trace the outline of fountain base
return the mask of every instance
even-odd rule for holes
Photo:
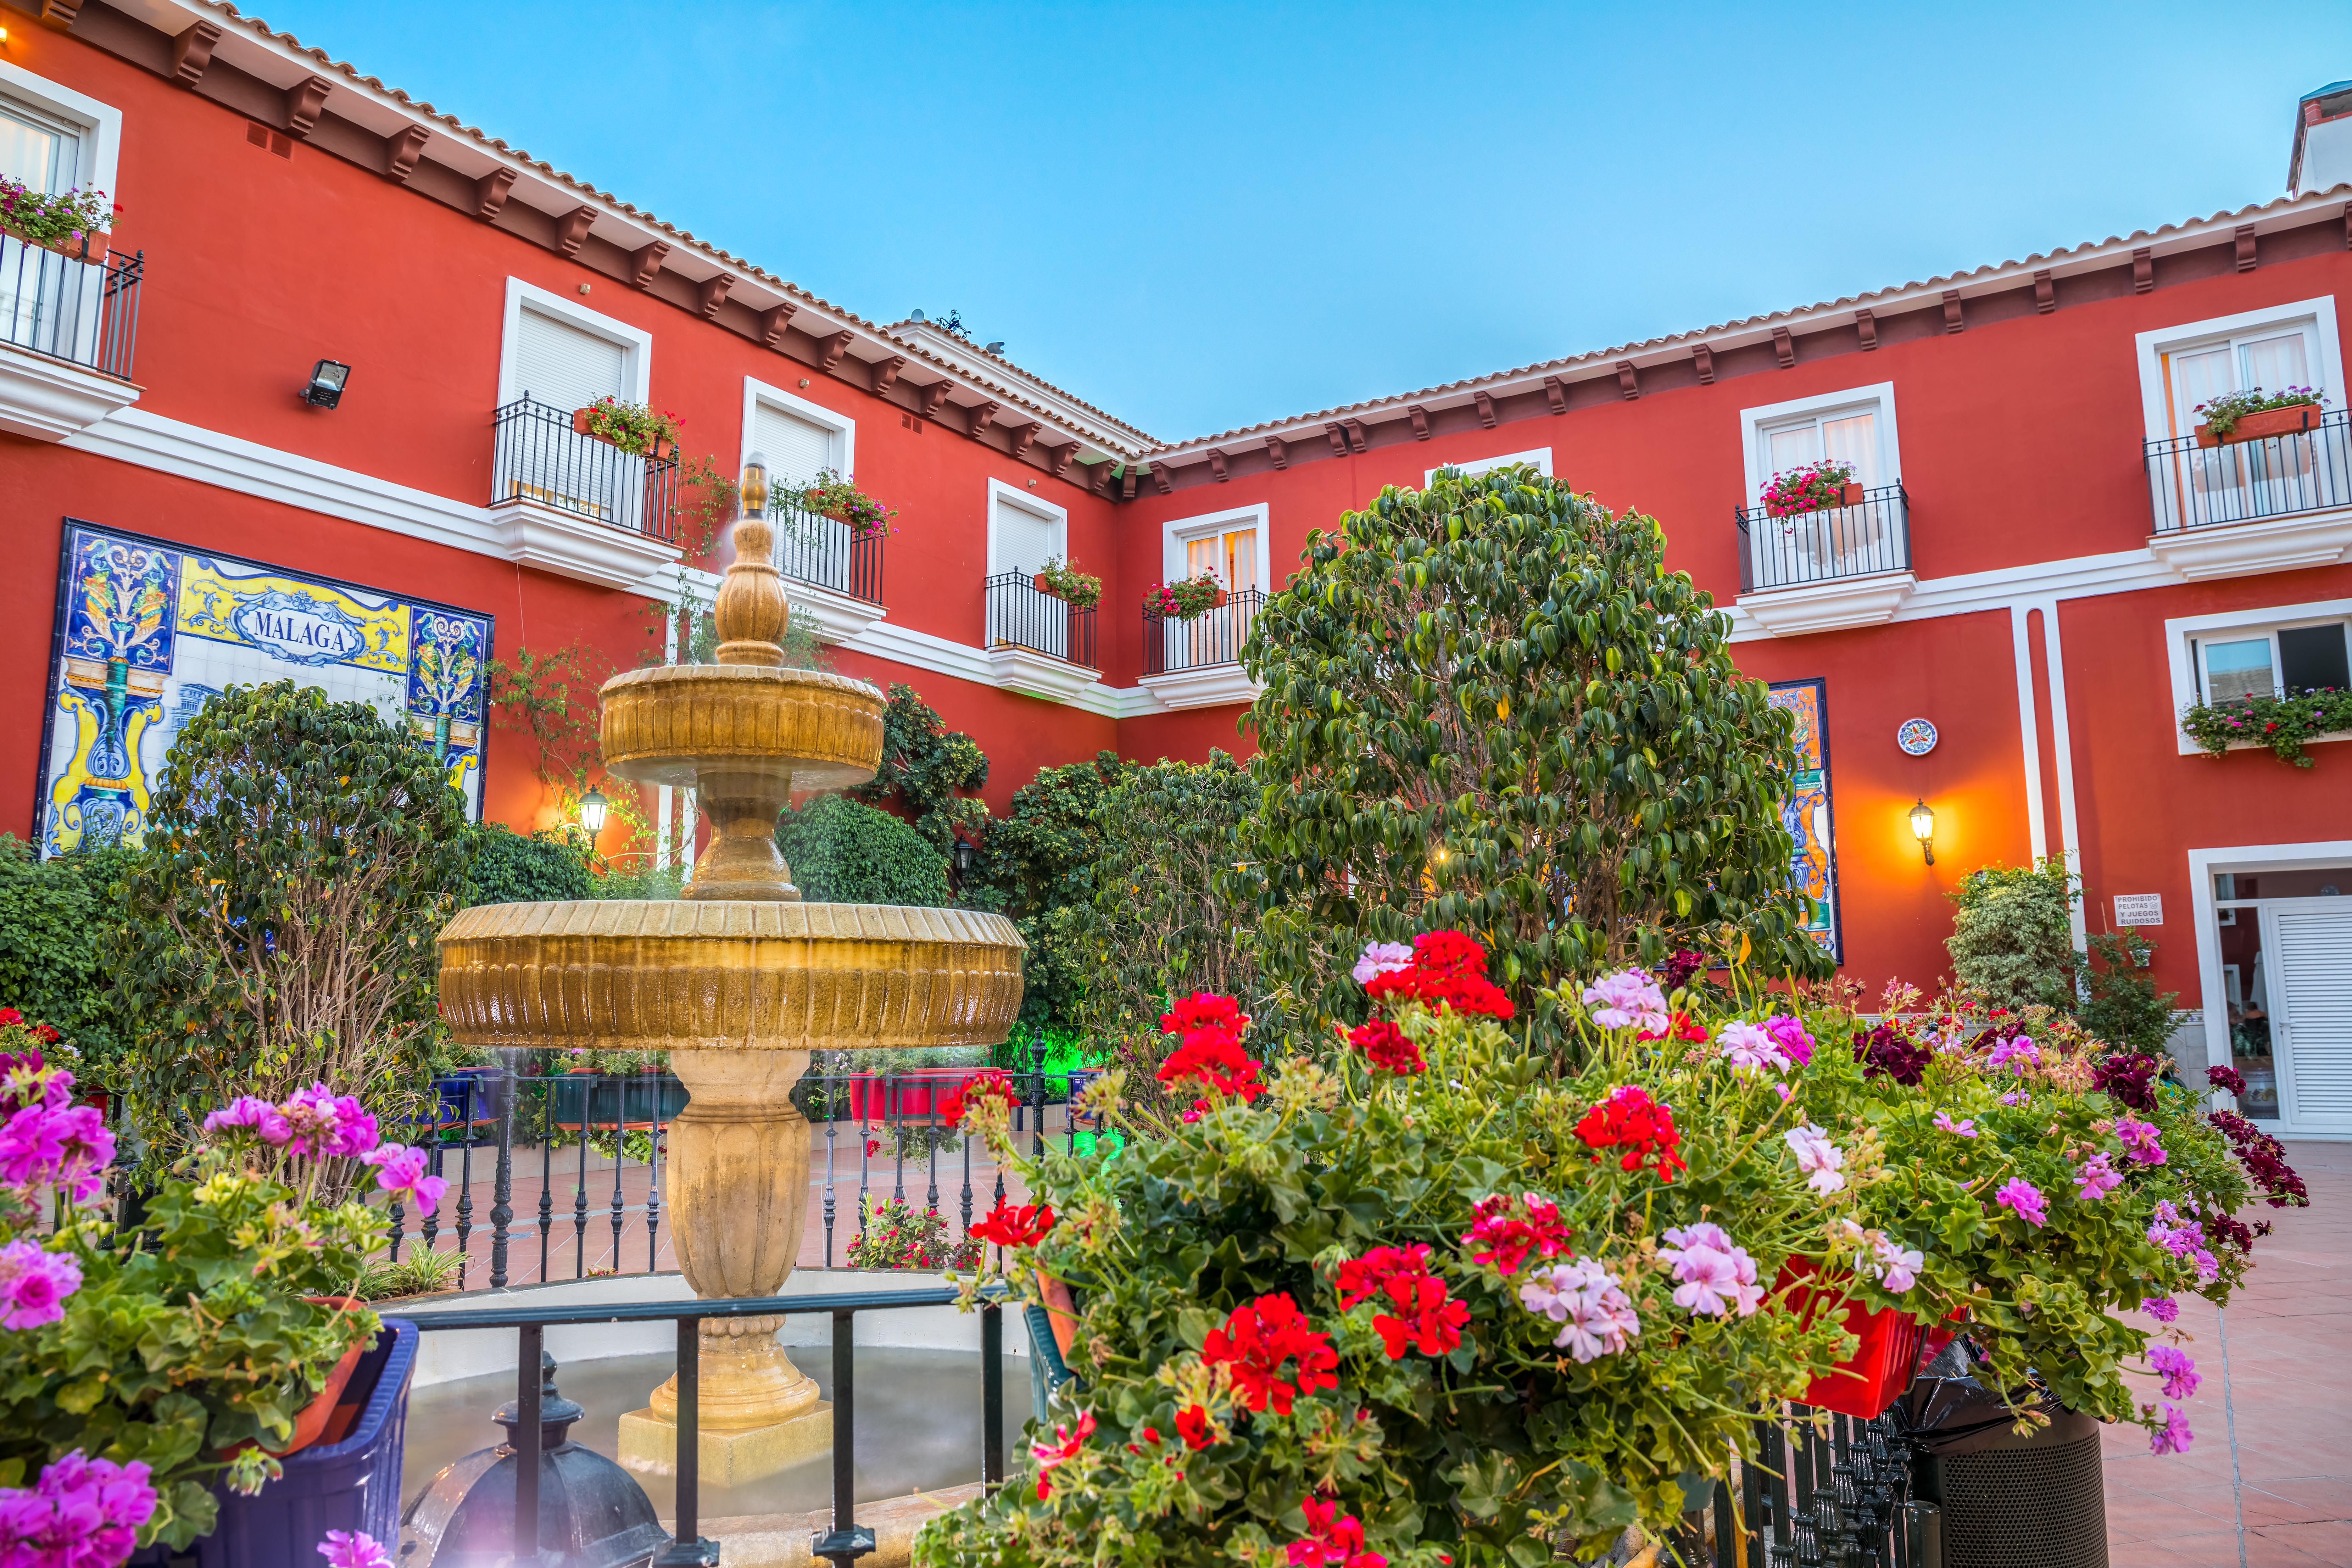
[[[831,1450],[834,1406],[819,1398],[816,1383],[799,1371],[773,1337],[783,1319],[772,1316],[707,1321],[703,1325],[698,1389],[698,1469],[702,1483],[727,1488],[756,1480]],[[623,1466],[646,1474],[676,1474],[677,1393],[675,1376],[655,1390],[647,1407],[620,1417],[618,1448]]]

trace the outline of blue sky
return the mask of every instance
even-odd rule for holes
[[[670,7],[584,0],[249,0],[270,24],[873,320],[951,309],[1024,366],[1170,440],[2096,239],[2283,195],[2295,98],[2352,71],[2352,6],[2032,4],[1959,6],[1654,5],[1013,5],[709,1]]]

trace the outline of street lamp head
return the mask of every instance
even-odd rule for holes
[[[1933,839],[1935,826],[1935,815],[1933,809],[1926,805],[1923,797],[1916,801],[1906,816],[1915,838],[1921,844],[1925,864],[1934,865]]]
[[[605,822],[609,802],[598,790],[591,789],[581,797],[578,806],[579,822],[592,840],[600,835]]]

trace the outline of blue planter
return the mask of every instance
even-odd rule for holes
[[[305,1449],[283,1460],[284,1476],[248,1499],[215,1488],[221,1507],[215,1530],[182,1554],[159,1546],[133,1556],[132,1565],[194,1563],[197,1568],[279,1568],[321,1562],[315,1550],[330,1530],[365,1532],[392,1551],[398,1550],[401,1475],[409,1387],[417,1352],[418,1330],[407,1320],[385,1319],[385,1331],[358,1363],[349,1387],[364,1391],[362,1411],[342,1441]]]

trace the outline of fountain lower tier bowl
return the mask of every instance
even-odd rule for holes
[[[792,1050],[992,1045],[1005,1039],[1021,1005],[1023,939],[1003,916],[961,910],[776,901],[594,900],[480,906],[459,912],[439,937],[442,1016],[457,1038],[471,1046],[661,1050]]]

